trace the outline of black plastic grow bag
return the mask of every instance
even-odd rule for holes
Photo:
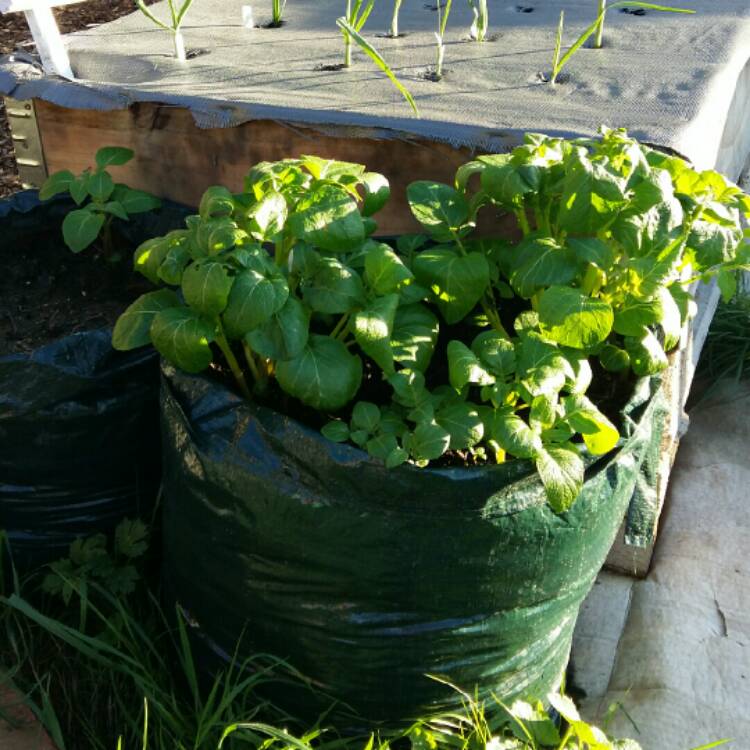
[[[78,537],[112,529],[124,517],[151,511],[160,479],[160,455],[158,420],[158,357],[151,348],[127,353],[113,351],[108,330],[91,330],[68,336],[27,354],[0,355],[0,529],[6,532],[15,563],[22,571],[65,555],[69,544]],[[9,255],[21,242],[56,242],[65,253],[59,229],[63,217],[73,204],[62,199],[40,204],[36,191],[26,191],[0,202],[0,254],[6,263],[13,262]],[[170,203],[157,212],[140,215],[118,228],[134,244],[180,225],[187,210]],[[122,274],[132,272],[126,261]]]
[[[569,512],[557,516],[547,505],[541,484],[526,461],[484,468],[429,470],[406,466],[390,471],[356,448],[327,441],[320,434],[274,412],[250,404],[205,378],[185,375],[164,364],[162,396],[164,455],[165,575],[169,588],[216,662],[241,643],[240,654],[271,653],[286,660],[308,678],[317,690],[346,703],[369,722],[397,723],[461,704],[461,695],[427,675],[438,675],[485,698],[492,692],[508,701],[519,695],[543,697],[558,685],[567,661],[577,612],[603,563],[632,498],[643,458],[660,436],[664,406],[662,391],[655,381],[642,380],[624,415],[626,438],[619,449],[589,466],[583,492]],[[277,697],[292,714],[312,719],[325,707],[310,691],[286,689]]]

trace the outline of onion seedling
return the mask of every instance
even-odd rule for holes
[[[370,0],[365,4],[360,0],[347,0],[346,9],[346,14],[344,18],[345,26],[336,21],[342,31],[345,43],[345,56],[344,67],[351,67],[351,56],[352,34],[346,29],[350,28],[357,32],[361,31],[369,16],[374,6],[375,0]]]
[[[287,0],[272,0],[272,18],[271,27],[281,27],[283,20],[283,15]]]
[[[443,73],[443,66],[445,50],[444,39],[445,32],[452,5],[452,0],[446,0],[445,9],[442,9],[441,0],[437,0],[438,18],[438,31],[435,35],[437,40],[437,55],[435,75],[435,81],[441,80]]]
[[[184,42],[181,31],[181,25],[186,15],[193,3],[193,0],[183,0],[182,4],[178,5],[179,0],[167,0],[167,4],[170,12],[170,23],[166,24],[157,18],[144,3],[143,0],[136,0],[137,6],[146,17],[156,25],[172,34],[175,53],[175,57],[181,62],[186,62],[186,56]]]
[[[603,9],[594,22],[590,25],[564,54],[560,58],[559,51],[556,45],[550,81],[551,85],[555,83],[560,73],[570,59],[603,25],[607,10],[625,6],[643,8],[663,12],[694,14],[695,10],[658,5],[646,2],[640,2],[633,0],[619,0],[607,6],[606,2],[601,6]],[[563,18],[561,13],[561,18],[557,33],[559,41],[561,39]]]
[[[411,93],[406,88],[397,78],[388,64],[376,49],[365,39],[361,35],[355,27],[349,23],[345,17],[342,17],[337,20],[337,24],[342,31],[349,39],[353,39],[359,46],[387,76],[409,104],[416,115],[419,116],[419,111]]]
[[[485,41],[489,25],[489,18],[487,0],[468,0],[468,3],[473,13],[474,17],[470,30],[470,35],[473,40],[480,42]]]
[[[594,47],[598,49],[602,48],[604,25],[604,19],[607,4],[606,0],[598,0],[598,16],[601,20],[598,25]]]
[[[399,14],[402,3],[402,0],[394,0],[393,12],[392,16],[390,29],[389,34],[392,38],[397,38],[399,35]]]

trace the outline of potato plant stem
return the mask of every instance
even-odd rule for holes
[[[516,215],[524,235],[528,235],[531,231],[530,225],[527,217],[525,208],[520,208],[516,210]]]
[[[247,364],[255,381],[259,384],[261,388],[265,388],[267,380],[266,374],[260,372],[257,367],[254,353],[247,342],[243,340],[242,344],[243,346],[243,350]]]
[[[598,49],[602,48],[604,25],[604,19],[606,8],[606,0],[598,0],[598,16],[600,20],[597,30],[594,47]]]
[[[508,334],[501,322],[498,312],[493,299],[492,301],[487,293],[481,302],[482,308],[492,327],[503,336],[509,339]]]
[[[349,318],[349,314],[345,313],[339,320],[334,328],[330,334],[331,338],[337,338],[343,330],[348,322]]]
[[[246,399],[251,400],[251,394],[243,373],[227,339],[223,332],[220,322],[217,321],[218,332],[215,339],[227,362],[241,393]],[[253,373],[254,377],[257,373]]]
[[[560,70],[560,58],[562,43],[562,39],[564,27],[564,10],[561,10],[559,22],[556,37],[551,77],[550,82],[553,86],[556,82],[557,76]]]

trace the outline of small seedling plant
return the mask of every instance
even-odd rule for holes
[[[390,66],[378,51],[360,34],[358,30],[347,21],[345,17],[342,17],[337,20],[337,25],[342,31],[348,44],[353,40],[388,78],[405,99],[410,106],[415,115],[419,117],[419,110],[413,97],[409,91],[396,76]],[[347,56],[350,60],[351,55],[349,47],[347,50]]]
[[[347,68],[351,67],[352,57],[352,42],[355,34],[359,35],[373,9],[375,0],[367,0],[366,4],[364,0],[347,0],[345,16],[337,20],[337,24],[342,32],[345,47],[344,56],[344,66]]]
[[[489,27],[489,13],[487,0],[467,0],[473,15],[473,20],[470,29],[470,36],[473,41],[482,42],[486,40]]]
[[[272,0],[272,17],[271,28],[277,28],[283,25],[283,16],[287,0]]]
[[[389,34],[390,37],[395,38],[399,38],[399,16],[402,3],[402,0],[394,0],[393,5],[393,9]]]
[[[438,30],[435,35],[437,44],[437,49],[435,75],[435,80],[438,81],[442,79],[443,75],[443,68],[445,52],[445,45],[444,43],[445,33],[452,6],[452,0],[444,0],[445,4],[443,8],[441,0],[437,0],[438,18]]]
[[[608,5],[605,0],[600,0],[599,7],[599,13],[596,19],[578,38],[565,53],[561,55],[563,33],[564,29],[564,11],[561,11],[554,50],[551,73],[549,77],[549,82],[554,85],[563,69],[575,54],[591,37],[595,35],[595,47],[601,47],[605,17],[608,9],[627,6],[648,9],[663,12],[694,14],[695,10],[658,5],[646,2],[631,2],[627,0],[622,0]]]
[[[167,0],[167,4],[169,11],[169,21],[165,23],[155,16],[149,8],[142,0],[137,0],[136,3],[139,9],[152,23],[170,33],[172,37],[175,55],[178,61],[185,62],[187,58],[181,28],[186,15],[193,4],[194,0],[182,0],[181,4],[178,0]],[[273,0],[275,6],[279,0]]]
[[[131,188],[121,183],[115,183],[108,169],[128,163],[135,156],[132,150],[119,147],[104,147],[95,154],[95,166],[76,176],[70,170],[63,170],[53,174],[44,182],[39,194],[41,200],[48,200],[56,195],[69,194],[79,208],[67,213],[62,225],[63,239],[72,252],[78,253],[89,247],[100,237],[103,253],[107,259],[114,261],[119,259],[113,240],[112,223],[115,218],[127,221],[132,215],[156,210],[161,204],[157,198],[145,192]]]
[[[594,372],[611,379],[657,375],[668,365],[667,352],[676,347],[693,309],[690,287],[697,280],[716,276],[725,295],[733,292],[737,270],[749,267],[740,215],[750,215],[750,198],[715,172],[695,172],[683,160],[646,149],[621,131],[604,130],[600,139],[567,141],[534,134],[510,154],[481,157],[459,168],[454,185],[419,180],[408,187],[409,206],[424,232],[389,244],[373,239],[375,216],[389,198],[387,181],[361,166],[308,157],[257,166],[249,173],[241,196],[216,187],[209,190],[187,228],[147,242],[135,252],[135,268],[164,288],[142,296],[119,319],[112,340],[117,349],[130,349],[152,342],[166,359],[191,374],[221,365],[232,372],[238,389],[250,400],[278,390],[318,413],[325,437],[359,446],[390,468],[408,461],[419,467],[457,457],[465,464],[521,459],[537,470],[552,509],[566,511],[581,491],[586,463],[618,446],[620,431],[588,393]],[[514,215],[522,238],[518,242],[474,233],[480,211]]]

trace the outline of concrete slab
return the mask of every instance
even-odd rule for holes
[[[601,721],[610,703],[622,702],[641,733],[635,733],[629,718],[622,712],[608,725],[614,734],[635,736],[646,750],[682,750],[725,737],[733,738],[732,748],[750,749],[750,559],[746,554],[750,541],[750,514],[747,509],[750,492],[750,383],[721,389],[691,413],[691,425],[678,454],[669,491],[670,500],[657,545],[652,570],[646,580],[633,582],[631,589],[611,575],[603,575],[585,606],[576,634],[573,652],[577,682],[588,694],[583,706],[584,714],[593,721]],[[630,606],[623,632],[615,647],[615,629],[629,600]],[[607,688],[602,690],[603,676],[612,665]]]

